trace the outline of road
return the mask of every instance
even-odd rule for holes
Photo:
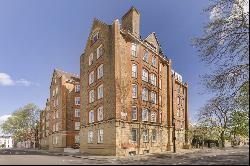
[[[147,164],[148,165],[202,165],[210,165],[214,164],[219,165],[249,165],[249,147],[243,147],[239,148],[228,148],[224,150],[216,149],[203,150],[195,151],[191,153],[176,154],[168,153],[164,154],[144,155],[125,157],[103,156],[64,156],[56,154],[46,154],[39,151],[35,152],[34,151],[20,150],[0,150],[0,165],[35,165],[39,164],[48,165],[81,165],[79,164],[100,165],[106,164],[113,165],[124,164],[143,165]]]

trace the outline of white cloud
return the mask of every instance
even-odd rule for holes
[[[8,74],[4,73],[0,73],[0,85],[7,86],[15,85],[14,84],[14,82]]]
[[[28,86],[26,87],[33,85],[38,85],[36,86],[40,85],[38,83],[34,83],[25,79],[13,80],[8,74],[4,73],[0,73],[0,85],[5,86],[13,86],[17,85],[22,86]]]

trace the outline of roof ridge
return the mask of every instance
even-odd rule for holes
[[[79,76],[80,75],[73,73],[64,71],[60,69],[56,68],[55,67],[55,71],[63,72],[63,73],[77,76],[78,78]]]

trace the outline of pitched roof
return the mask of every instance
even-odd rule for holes
[[[144,40],[145,41],[150,42],[148,40],[153,37],[153,39],[154,37],[156,41],[159,47],[160,47],[160,44],[157,37],[155,32],[153,32],[147,36]]]
[[[53,75],[56,73],[57,75],[62,76],[63,75],[68,78],[72,77],[76,78],[80,78],[79,75],[72,73],[66,72],[59,69],[55,69]]]

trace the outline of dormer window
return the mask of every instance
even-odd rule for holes
[[[96,42],[99,38],[99,31],[95,33],[92,38],[92,44]]]

